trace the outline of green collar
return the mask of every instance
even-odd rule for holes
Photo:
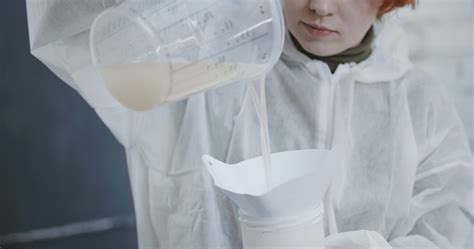
[[[328,65],[332,73],[335,72],[339,64],[354,62],[359,63],[365,60],[371,55],[372,51],[372,43],[375,37],[374,33],[374,29],[375,28],[371,27],[364,38],[360,44],[355,47],[346,50],[338,54],[330,56],[319,56],[312,54],[305,50],[292,34],[290,33],[291,38],[297,50],[309,57],[310,59],[323,61]]]

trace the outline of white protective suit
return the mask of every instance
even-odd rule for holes
[[[462,124],[454,108],[440,85],[426,75],[414,69],[408,58],[402,32],[396,25],[387,24],[383,29],[378,31],[372,56],[361,64],[341,64],[335,73],[331,74],[327,65],[319,61],[312,61],[297,51],[288,38],[281,59],[267,77],[267,101],[272,152],[318,148],[326,148],[331,145],[334,134],[348,134],[351,148],[346,165],[339,169],[337,176],[324,200],[325,213],[324,218],[328,245],[344,248],[468,248],[473,227],[473,160]],[[228,163],[235,163],[261,155],[258,120],[245,83],[236,83],[193,96],[187,100],[156,108],[149,112],[139,113],[128,110],[118,104],[105,90],[91,66],[87,48],[88,30],[94,15],[63,30],[48,30],[48,21],[65,23],[70,18],[79,18],[67,13],[56,13],[51,9],[42,15],[37,13],[35,0],[27,0],[32,53],[81,94],[95,110],[126,150],[137,221],[140,248],[187,249],[193,248],[212,249],[242,248],[237,208],[213,183],[201,160],[202,154],[208,154]],[[334,130],[335,121],[344,123],[343,130]],[[80,1],[67,1],[71,6]],[[89,6],[97,14],[97,6]],[[112,1],[104,1],[104,7]]]

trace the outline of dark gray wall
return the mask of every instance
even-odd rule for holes
[[[94,112],[78,94],[55,76],[29,53],[25,0],[4,0],[0,9],[0,235],[59,225],[104,217],[125,216],[133,215],[133,208],[124,152],[122,148]],[[20,248],[136,248],[136,237],[134,228],[101,235],[85,236],[34,245],[26,245]]]

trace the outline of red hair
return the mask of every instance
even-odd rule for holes
[[[414,7],[415,9],[416,1],[417,0],[384,0],[384,1],[380,8],[379,9],[378,16],[379,18],[383,16],[385,14],[398,8],[399,8],[403,7],[407,5],[411,5],[413,9]]]

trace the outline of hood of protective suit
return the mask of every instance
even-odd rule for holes
[[[380,21],[375,24],[375,39],[373,43],[373,53],[368,59],[356,65],[355,63],[349,63],[356,75],[353,75],[358,82],[371,83],[383,82],[387,80],[393,80],[401,77],[413,67],[413,65],[409,58],[409,50],[407,42],[404,38],[405,34],[402,28],[396,22],[392,16],[387,15]],[[291,39],[289,32],[286,33],[284,49],[281,58],[286,61],[293,63],[298,63],[302,65],[315,64],[321,62],[310,58],[298,51]]]
[[[461,122],[444,90],[430,78],[412,68],[400,28],[387,22],[383,29],[377,28],[373,54],[361,64],[342,64],[333,75],[325,63],[310,60],[296,50],[288,40],[280,60],[268,75],[266,88],[271,149],[275,152],[332,147],[332,143],[339,137],[349,138],[351,146],[346,163],[341,166],[324,201],[325,212],[324,219],[326,235],[337,236],[342,239],[330,240],[331,245],[347,246],[351,240],[359,246],[387,246],[384,240],[394,246],[402,247],[459,248],[467,247],[472,227],[472,190],[473,164],[471,154]],[[244,82],[229,85],[194,96],[186,100],[159,107],[144,113],[137,113],[124,108],[109,95],[92,66],[88,46],[90,25],[96,15],[114,1],[101,1],[27,0],[29,29],[32,53],[79,93],[90,104],[126,150],[136,214],[140,248],[242,248],[240,230],[236,207],[214,184],[201,160],[202,154],[208,154],[227,163],[237,163],[261,155],[258,118]],[[362,230],[374,231],[369,233],[357,232]]]

